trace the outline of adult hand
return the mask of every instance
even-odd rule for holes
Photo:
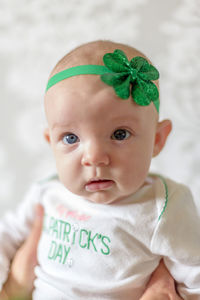
[[[43,223],[43,219],[44,211],[42,206],[38,204],[35,208],[35,219],[30,233],[27,239],[17,252],[12,262],[10,272],[7,280],[0,295],[0,300],[4,300],[11,299],[16,297],[20,297],[20,299],[31,299],[31,296],[33,288],[33,283],[35,278],[34,269],[37,264],[37,248],[42,229]]]
[[[178,295],[175,288],[175,283],[173,278],[170,274],[165,266],[163,261],[161,261],[157,269],[153,273],[145,291],[145,292],[140,300],[183,300]]]

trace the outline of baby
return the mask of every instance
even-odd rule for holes
[[[51,146],[55,157],[58,175],[35,184],[15,214],[8,214],[0,225],[0,265],[1,283],[5,282],[10,262],[17,249],[27,237],[34,217],[33,208],[36,203],[41,203],[45,210],[44,226],[38,249],[38,265],[35,270],[36,276],[33,300],[106,299],[135,300],[140,299],[152,273],[157,267],[162,258],[177,283],[177,289],[183,299],[200,300],[200,223],[192,197],[187,187],[156,174],[149,174],[151,159],[160,153],[171,130],[170,120],[159,121],[158,71],[142,53],[132,47],[107,41],[97,41],[79,47],[61,59],[52,71],[45,94],[45,108],[48,126],[44,134]]]

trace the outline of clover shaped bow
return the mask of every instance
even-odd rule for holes
[[[159,94],[158,90],[156,86],[151,80],[157,80],[159,77],[159,72],[153,65],[149,64],[147,60],[143,57],[137,56],[130,60],[130,63],[125,53],[121,50],[117,49],[112,53],[108,53],[104,55],[103,60],[105,65],[111,72],[101,75],[101,80],[105,83],[113,87],[116,93],[120,98],[124,99],[128,99],[131,93],[133,99],[138,105],[145,106],[149,105],[152,100],[158,112],[159,112]]]

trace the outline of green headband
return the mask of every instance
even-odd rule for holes
[[[99,65],[82,65],[73,67],[60,72],[51,77],[48,82],[46,89],[46,92],[54,85],[63,80],[74,76],[87,74],[90,75],[101,75],[101,80],[105,83],[113,87],[116,93],[120,98],[124,99],[128,99],[131,93],[133,99],[137,104],[142,106],[146,106],[153,102],[156,108],[157,112],[159,112],[159,94],[158,90],[156,86],[152,81],[159,79],[159,72],[153,65],[149,64],[145,58],[138,56],[134,57],[129,63],[127,57],[123,51],[117,49],[112,53],[108,53],[104,55],[103,60],[105,66]]]

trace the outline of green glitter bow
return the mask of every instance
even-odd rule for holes
[[[108,53],[104,55],[103,60],[105,65],[111,72],[100,75],[103,82],[113,87],[116,93],[120,98],[124,99],[128,99],[131,93],[133,99],[138,105],[145,106],[149,105],[152,100],[158,112],[159,112],[159,93],[156,85],[151,81],[159,79],[159,72],[153,65],[149,64],[147,60],[143,57],[137,56],[130,60],[130,63],[125,53],[121,50],[117,49],[112,53]]]

